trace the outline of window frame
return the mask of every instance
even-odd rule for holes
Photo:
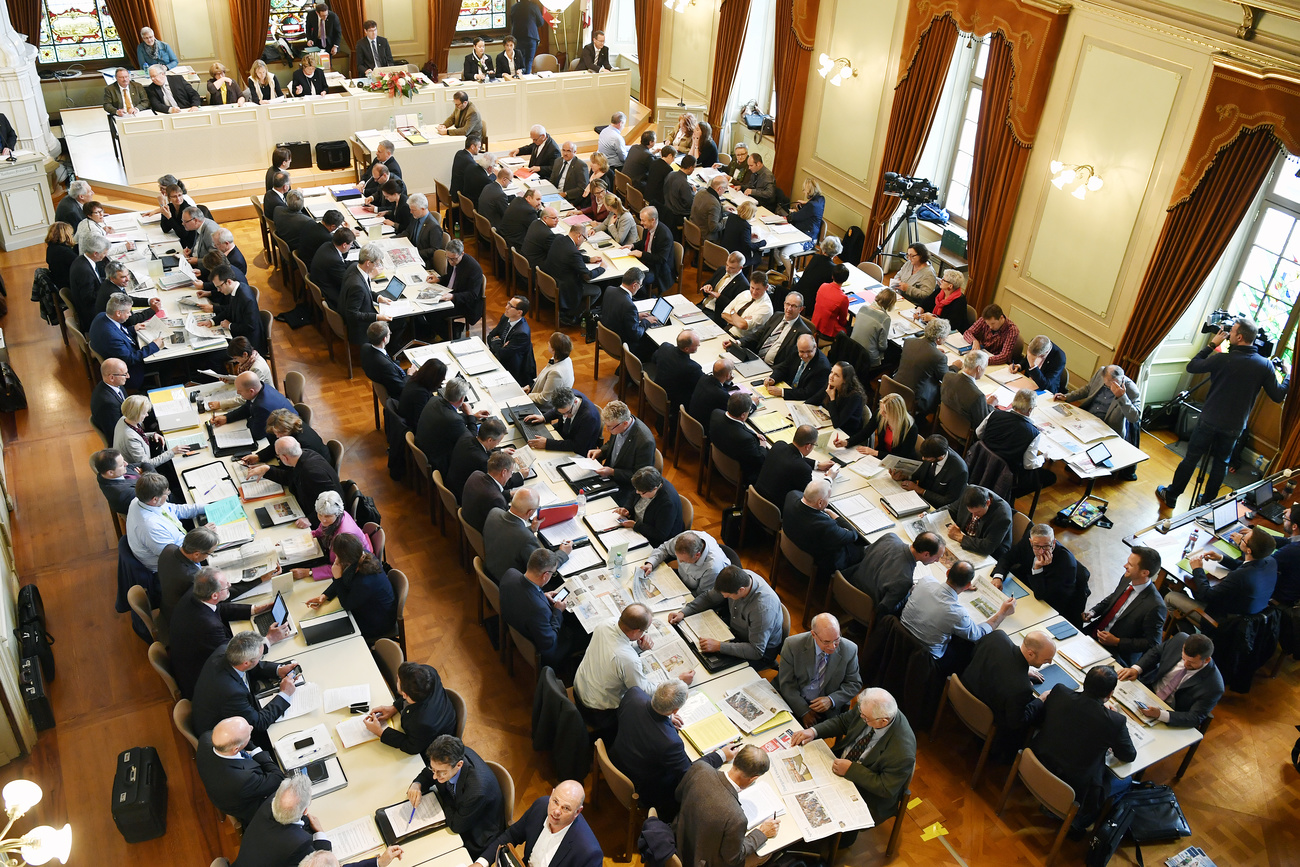
[[[37,66],[39,70],[54,71],[66,70],[74,66],[79,66],[83,69],[95,71],[125,66],[129,69],[135,69],[135,58],[127,56],[126,46],[121,37],[117,25],[108,10],[106,0],[95,0],[96,11],[100,18],[101,30],[105,16],[112,23],[114,32],[118,32],[117,42],[123,52],[121,57],[108,56],[109,45],[115,40],[104,39],[100,41],[105,47],[105,56],[100,58],[73,60],[57,60],[49,62],[41,62],[41,30],[49,25],[49,14],[46,0],[38,0],[38,13],[40,17],[34,41],[37,52]]]
[[[965,69],[958,69],[956,83],[963,88],[962,99],[952,99],[951,114],[944,126],[947,138],[940,147],[939,169],[933,182],[941,193],[941,205],[947,209],[947,200],[966,122],[966,116],[973,93],[977,88],[982,93],[984,86],[984,75],[980,71],[980,58],[987,58],[988,45],[991,37],[976,37],[968,33],[959,33],[952,63],[965,64]],[[949,208],[950,221],[968,230],[968,216],[958,215]],[[968,177],[966,184],[968,207],[970,185]],[[975,47],[969,48],[963,43],[972,43]],[[978,130],[978,116],[975,123]]]

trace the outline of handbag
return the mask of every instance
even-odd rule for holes
[[[10,413],[26,409],[28,405],[23,385],[9,361],[0,361],[0,412]]]

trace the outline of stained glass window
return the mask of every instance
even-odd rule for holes
[[[38,63],[45,64],[100,61],[121,58],[125,55],[117,30],[107,10],[105,0],[39,0],[41,13],[38,48]]]
[[[456,32],[473,32],[477,33],[504,29],[506,25],[506,0],[461,0],[461,7],[456,27]]]
[[[282,37],[291,41],[305,37],[305,29],[308,23],[308,17],[313,14],[316,0],[271,0],[267,39],[270,41],[277,37]]]

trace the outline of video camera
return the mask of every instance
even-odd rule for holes
[[[899,196],[912,205],[920,205],[932,203],[938,200],[939,190],[929,179],[910,177],[906,177],[894,172],[885,172],[884,177],[883,193]]]
[[[1201,326],[1200,333],[1209,334],[1215,334],[1221,331],[1228,331],[1232,328],[1238,317],[1224,309],[1218,309],[1209,313],[1205,321]],[[1260,327],[1253,344],[1259,354],[1265,357],[1269,357],[1273,354],[1274,344],[1268,337],[1265,331]]]

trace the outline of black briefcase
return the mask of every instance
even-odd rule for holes
[[[315,150],[317,167],[322,170],[334,170],[348,168],[351,162],[351,151],[348,142],[341,140],[316,143]]]
[[[25,705],[37,730],[44,730],[54,727],[55,722],[50,701],[45,691],[40,660],[38,656],[26,656],[20,660],[20,685]]]
[[[112,814],[116,825],[128,844],[157,838],[166,832],[167,788],[166,776],[156,749],[148,746],[132,748],[119,754],[114,780],[112,798]]]
[[[312,168],[312,156],[310,143],[306,141],[277,143],[276,148],[284,148],[289,150],[291,155],[290,169]]]

